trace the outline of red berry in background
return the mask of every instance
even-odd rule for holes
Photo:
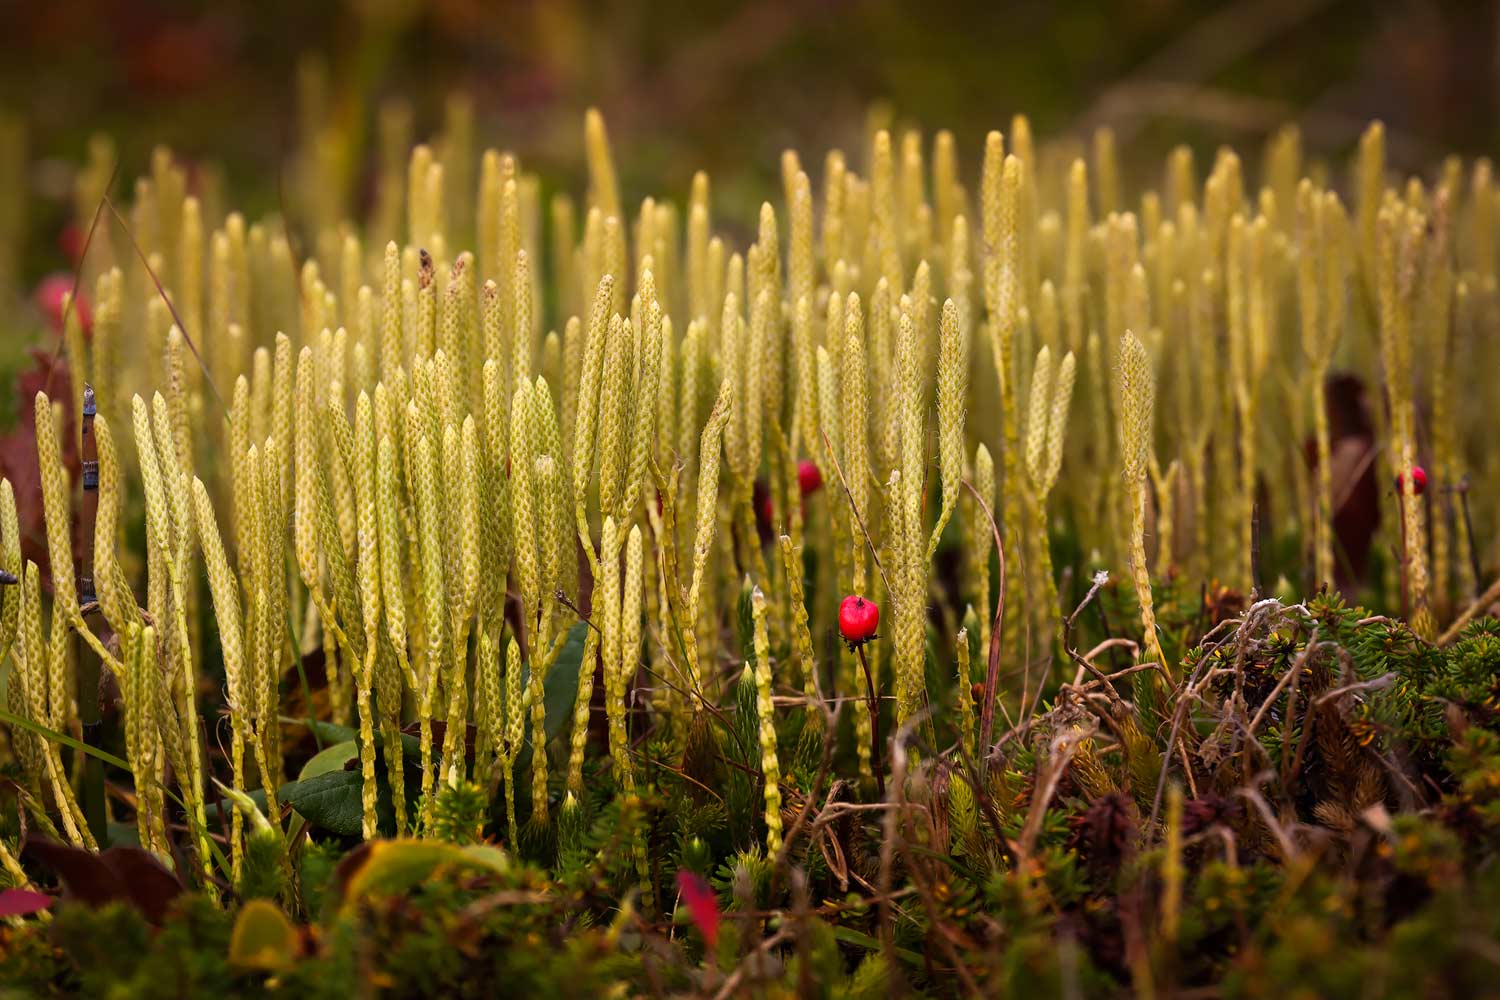
[[[816,463],[811,460],[804,459],[798,462],[798,478],[801,495],[806,496],[816,492],[822,487],[823,482],[820,470]]]
[[[763,536],[773,533],[775,512],[771,493],[767,482],[763,479],[759,478],[754,481],[752,489],[752,504],[757,520],[757,529]]]
[[[720,914],[715,893],[702,878],[690,870],[679,869],[677,876],[678,888],[692,921],[698,929],[710,951],[716,948],[720,921]]]
[[[64,300],[73,287],[73,279],[71,275],[61,272],[55,272],[43,278],[38,284],[33,296],[36,306],[46,317],[53,330],[60,333],[63,328]],[[82,327],[86,332],[91,329],[91,313],[86,296],[80,291],[74,306]]]
[[[1427,474],[1421,466],[1413,466],[1411,470],[1413,495],[1419,496],[1423,494],[1427,485]],[[1405,476],[1398,473],[1395,482],[1395,487],[1398,493],[1403,493]]]
[[[839,628],[842,638],[851,645],[858,645],[869,641],[875,636],[879,623],[879,606],[859,595],[848,595],[842,600],[839,611]]]
[[[74,223],[69,223],[62,228],[59,234],[58,245],[70,263],[76,265],[81,258],[85,241],[85,234],[83,229]]]

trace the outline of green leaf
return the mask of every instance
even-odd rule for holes
[[[362,774],[358,771],[347,771],[340,769],[315,776],[284,786],[281,792],[284,800],[311,823],[340,835],[358,835],[362,830]]]
[[[299,775],[299,780],[304,780],[343,769],[347,762],[358,757],[358,746],[355,740],[349,739],[330,745],[307,761]]]
[[[286,717],[281,717],[282,724],[303,726],[309,728],[324,744],[332,744],[358,740],[358,734],[355,728],[315,719]],[[401,738],[403,747],[403,755],[417,758],[420,754],[420,743],[417,737],[409,734],[403,734]]]

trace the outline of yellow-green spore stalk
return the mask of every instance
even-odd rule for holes
[[[626,730],[624,712],[629,691],[641,659],[644,558],[643,535],[639,525],[632,525],[625,546],[625,573],[622,592],[619,633],[620,650],[614,684],[616,697],[610,700],[619,702],[620,716],[618,725],[622,755],[620,759],[631,774],[627,781],[634,784],[633,769],[628,754],[628,734]]]
[[[1402,551],[1403,593],[1414,631],[1429,640],[1435,637],[1436,623],[1428,606],[1428,569],[1422,507],[1415,495],[1415,478],[1410,472],[1416,461],[1416,446],[1412,340],[1413,307],[1416,296],[1426,219],[1416,208],[1404,204],[1391,192],[1379,213],[1377,231],[1377,285],[1380,319],[1381,355],[1389,404],[1388,451],[1400,482],[1399,495]]]
[[[1016,337],[1022,307],[1020,281],[1022,236],[1017,225],[1024,179],[1021,161],[1013,155],[1004,156],[1001,134],[993,131],[987,138],[981,196],[984,237],[990,253],[985,261],[984,286],[993,357],[1001,403],[1002,465],[1000,484],[999,521],[1005,546],[1012,546],[1019,538],[1019,527],[1023,509],[1023,495],[1021,479],[1018,387],[1016,367]],[[1005,599],[1016,607],[1022,594],[1021,574],[1007,574]],[[1020,615],[1009,616],[1008,623],[1019,623]]]
[[[1039,352],[1033,367],[1025,437],[1025,465],[1032,487],[1032,531],[1036,545],[1036,577],[1040,587],[1036,620],[1044,627],[1044,635],[1055,635],[1060,628],[1061,617],[1050,552],[1047,502],[1060,470],[1075,374],[1075,360],[1072,351],[1065,354],[1054,372],[1050,349],[1044,345]]]
[[[1155,389],[1151,363],[1144,346],[1134,333],[1127,330],[1121,340],[1118,381],[1120,405],[1119,432],[1125,505],[1131,517],[1131,526],[1128,541],[1133,582],[1140,607],[1147,661],[1159,663],[1171,673],[1158,639],[1150,580],[1144,544],[1147,464],[1151,446]]]
[[[605,358],[611,336],[612,301],[615,279],[606,273],[598,281],[591,313],[573,420],[572,489],[576,527],[581,545],[595,574],[599,571],[598,560],[589,525],[587,507],[590,483],[600,446],[597,440]]]
[[[176,623],[167,632],[165,646],[171,673],[164,680],[157,700],[161,713],[159,720],[170,755],[173,744],[182,749],[178,782],[197,822],[199,862],[206,877],[213,877],[203,802],[202,767],[196,696],[196,674],[187,623],[186,583],[182,570],[196,532],[191,524],[184,473],[176,458],[165,401],[159,393],[153,399],[156,421],[139,395],[132,398],[134,429],[147,505],[148,548],[154,548],[154,557],[148,560],[148,579],[154,575],[158,594],[151,612],[158,622],[169,619]],[[181,685],[180,704],[166,688],[174,680]],[[38,429],[40,442],[42,426],[39,412]],[[170,737],[164,730],[175,728]]]
[[[20,584],[21,589],[19,613],[19,646],[12,650],[21,669],[11,672],[11,683],[21,682],[30,720],[36,724],[53,727],[52,717],[56,709],[49,704],[52,692],[49,677],[52,668],[42,636],[41,596],[38,567],[28,560]],[[75,846],[98,850],[67,777],[58,744],[50,740],[40,740],[40,749],[45,776],[68,839]]]
[[[532,646],[528,691],[530,702],[532,757],[531,789],[532,793],[532,814],[530,822],[534,827],[543,828],[550,823],[548,788],[549,763],[546,744],[544,687],[547,673],[551,665],[550,659],[541,647]]]
[[[154,636],[149,654],[140,643],[141,614],[118,558],[119,514],[122,501],[122,472],[110,424],[103,414],[97,415],[94,426],[99,466],[99,497],[95,525],[95,584],[106,620],[122,639],[120,687],[125,721],[126,755],[134,775],[153,775],[160,746],[151,691],[155,667]],[[154,781],[138,782],[137,830],[143,847],[164,856],[167,850],[162,790]],[[0,533],[5,551],[0,568],[20,570],[19,538],[15,534],[15,508],[8,480],[0,483]],[[0,618],[0,657],[8,647],[15,633],[18,595],[7,600]],[[233,746],[242,762],[244,713],[235,711],[235,685],[231,679],[231,724],[240,731]],[[227,678],[234,659],[231,640],[223,644]],[[234,637],[236,617],[221,621]],[[218,587],[210,565],[210,587]],[[9,553],[12,539],[16,546],[13,559]]]
[[[603,544],[600,555],[601,573],[595,593],[594,608],[599,624],[603,652],[602,671],[605,684],[605,699],[608,724],[609,746],[616,786],[623,792],[634,791],[634,780],[629,761],[623,695],[621,688],[623,631],[621,605],[620,542],[613,516],[607,516],[604,522]]]
[[[49,638],[48,675],[51,727],[66,731],[77,718],[77,695],[67,638],[75,622],[82,627],[73,563],[69,480],[62,464],[59,433],[52,404],[44,392],[37,392],[34,401],[35,430],[42,492],[49,565],[60,569],[53,573],[53,614]]]
[[[361,391],[356,400],[353,459],[351,466],[357,510],[357,537],[358,557],[356,572],[364,640],[364,657],[355,675],[359,715],[359,736],[362,777],[362,834],[366,840],[376,837],[376,789],[373,688],[382,616],[379,544],[377,521],[377,466],[375,449],[373,408],[368,395]]]
[[[1347,222],[1336,194],[1316,190],[1310,180],[1303,180],[1297,191],[1297,221],[1299,232],[1298,283],[1302,347],[1307,363],[1306,378],[1312,401],[1317,471],[1313,548],[1316,582],[1331,585],[1334,577],[1334,558],[1332,534],[1333,494],[1330,433],[1325,394],[1326,375],[1343,331],[1348,247]]]
[[[717,521],[721,449],[725,429],[731,416],[732,383],[726,377],[721,384],[712,410],[702,432],[699,453],[699,473],[696,493],[695,526],[692,575],[687,600],[688,621],[693,625],[698,621],[702,604],[703,585],[713,547]],[[704,653],[699,647],[695,627],[683,630],[688,652],[690,680],[695,698],[703,697],[703,672],[701,664]]]
[[[505,678],[503,712],[505,746],[502,761],[505,772],[505,802],[509,842],[514,850],[519,842],[516,812],[515,763],[524,743],[526,718],[522,690],[521,675],[522,665],[520,649],[513,635],[508,644],[505,661]]]
[[[125,712],[127,750],[133,774],[137,776],[138,815],[137,826],[142,845],[162,859],[171,855],[166,831],[166,817],[161,786],[155,782],[161,741],[156,732],[154,707],[151,688],[155,670],[156,630],[132,621],[123,635],[124,672],[122,690]]]
[[[891,581],[895,646],[895,671],[898,726],[921,709],[925,698],[923,675],[925,656],[925,612],[929,563],[921,529],[926,459],[926,437],[923,377],[917,352],[917,331],[910,313],[903,313],[899,325],[897,364],[900,380],[901,463],[896,494],[888,492],[887,507],[895,516],[887,522],[896,528],[893,546],[897,571]]]
[[[815,703],[818,697],[817,666],[809,623],[804,586],[804,567],[800,552],[794,545],[790,536],[783,534],[778,539],[783,558],[783,564],[790,595],[793,648],[799,663],[799,670],[804,694],[810,705]]]
[[[0,568],[19,582],[24,576],[18,515],[13,487],[9,479],[0,478]],[[0,587],[0,659],[11,652],[19,634],[22,591],[13,585]],[[33,734],[22,731],[12,734],[17,753],[29,779],[35,779],[37,762],[33,756],[36,746]],[[19,715],[28,715],[31,710],[23,689],[25,681],[24,670],[18,669],[12,676],[20,679],[7,688],[7,708]],[[101,455],[101,486],[104,480],[103,459]]]
[[[406,598],[403,583],[406,577],[406,569],[403,553],[406,547],[403,519],[404,504],[398,479],[396,445],[390,434],[382,434],[377,450],[377,541],[381,562],[382,607],[384,611],[387,638],[397,657],[399,667],[407,687],[414,691],[419,690],[419,685],[407,651],[407,634]]]
[[[971,659],[968,628],[964,627],[959,630],[955,638],[956,672],[955,698],[958,711],[960,746],[964,754],[972,756],[975,751],[976,738],[974,705],[971,693]]]
[[[579,680],[570,739],[570,747],[566,786],[568,795],[576,803],[583,795],[583,772],[588,734],[588,724],[592,701],[594,666],[598,659],[600,647],[600,633],[598,628],[590,627],[585,634],[582,660],[579,669]],[[596,587],[593,607],[596,616],[601,611],[602,587]]]
[[[482,566],[480,531],[479,449],[477,424],[472,416],[466,416],[460,429],[449,425],[444,436],[445,493],[448,549],[452,555],[449,568],[449,607],[452,650],[448,675],[443,679],[449,693],[447,737],[444,744],[444,756],[450,785],[463,778],[465,752],[462,733],[468,714],[467,650],[469,634],[479,595]]]
[[[424,434],[416,438],[413,451],[421,565],[419,571],[423,610],[423,624],[427,640],[422,687],[419,693],[419,738],[421,746],[422,792],[426,808],[430,811],[434,787],[434,775],[432,767],[431,724],[437,683],[447,652],[446,631],[444,621],[446,595],[443,579],[442,544],[442,502],[438,495],[436,461],[431,443]]]
[[[941,506],[937,522],[931,533],[926,551],[926,558],[929,563],[935,553],[943,531],[956,507],[963,477],[965,414],[968,391],[969,358],[968,339],[960,323],[958,306],[950,297],[943,304],[940,322],[937,377],[937,396],[939,457],[941,476]],[[917,303],[918,309],[925,309],[925,304]]]
[[[1239,434],[1239,471],[1234,522],[1239,541],[1234,550],[1235,579],[1246,594],[1255,588],[1254,537],[1258,465],[1258,422],[1264,377],[1270,356],[1270,341],[1274,306],[1270,254],[1271,226],[1264,214],[1251,222],[1236,214],[1229,222],[1226,252],[1226,307],[1228,315],[1230,378]]]
[[[758,586],[751,594],[755,663],[746,665],[746,669],[754,671],[761,763],[764,782],[765,820],[767,831],[767,854],[774,858],[782,848],[781,794],[779,786],[780,774],[772,692],[772,677],[770,663],[770,645],[766,622],[766,597]]]
[[[1459,397],[1455,376],[1455,346],[1463,332],[1455,329],[1456,282],[1452,260],[1453,223],[1451,217],[1457,179],[1445,180],[1432,198],[1431,213],[1433,220],[1424,263],[1424,277],[1419,310],[1422,341],[1430,359],[1427,368],[1430,405],[1431,472],[1436,483],[1445,486],[1462,481],[1457,473],[1461,463],[1454,417]],[[1454,524],[1446,514],[1452,505],[1451,492],[1448,499],[1434,502],[1429,526],[1432,536],[1431,586],[1435,612],[1447,618],[1451,603],[1455,548],[1458,537]]]
[[[495,789],[498,775],[495,762],[503,757],[503,694],[496,632],[488,628],[481,628],[476,632],[474,674],[474,713],[476,733],[474,771],[475,783],[492,796]]]
[[[990,565],[994,544],[990,518],[995,515],[996,488],[994,463],[988,448],[982,443],[976,446],[972,467],[972,494],[966,492],[966,580],[969,591],[969,599],[979,619],[980,648],[987,651],[990,645],[992,622]]]
[[[614,695],[607,700],[612,712],[610,722],[611,750],[627,801],[634,800],[635,784],[634,768],[630,759],[625,714],[629,686],[640,661],[643,589],[643,536],[639,525],[633,525],[625,545],[625,575],[619,615],[619,652],[614,671]],[[645,819],[637,813],[633,817],[632,853],[642,890],[642,906],[650,909],[653,905],[646,832],[639,824]]]
[[[248,687],[244,657],[242,620],[238,582],[229,566],[207,491],[201,480],[195,477],[193,483],[197,529],[201,540],[224,664],[231,729],[231,767],[233,787],[244,788],[244,752],[253,696]],[[242,829],[244,817],[237,812],[232,819],[231,862],[233,878],[239,880],[243,859]],[[138,670],[140,650],[134,648],[127,657],[126,670]]]

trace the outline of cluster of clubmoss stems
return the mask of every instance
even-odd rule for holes
[[[518,783],[531,792],[533,823],[550,825],[553,794],[542,694],[576,610],[592,617],[570,734],[556,749],[565,791],[581,798],[593,674],[602,669],[613,780],[632,789],[631,733],[647,726],[683,738],[695,713],[722,700],[740,655],[725,640],[738,581],[749,575],[766,605],[757,621],[757,710],[777,711],[760,687],[853,704],[859,770],[872,779],[871,724],[853,657],[837,653],[832,625],[838,596],[867,590],[887,606],[891,632],[867,650],[878,701],[898,728],[934,703],[924,677],[930,622],[945,623],[934,648],[961,663],[954,634],[971,612],[984,650],[1000,599],[1002,677],[1035,660],[1059,664],[1059,574],[1129,573],[1141,610],[1142,656],[1172,670],[1153,616],[1152,574],[1214,576],[1246,592],[1265,586],[1254,531],[1291,526],[1319,583],[1336,572],[1323,377],[1336,364],[1382,386],[1375,420],[1392,473],[1433,453],[1434,498],[1391,497],[1404,605],[1426,634],[1461,605],[1498,538],[1495,511],[1455,517],[1456,485],[1493,497],[1500,467],[1477,448],[1483,413],[1445,391],[1495,357],[1497,199],[1489,165],[1448,165],[1433,185],[1390,186],[1378,125],[1361,142],[1351,214],[1287,132],[1272,142],[1260,190],[1249,194],[1238,155],[1222,150],[1202,186],[1186,149],[1169,159],[1166,186],[1124,203],[1112,138],[1056,172],[1023,117],[985,139],[975,204],[962,184],[952,135],[874,130],[859,168],[839,151],[824,160],[820,194],[796,153],[782,157],[782,207],[762,205],[755,242],[740,252],[714,231],[709,178],[697,174],[686,199],[624,203],[601,117],[585,119],[588,193],[541,203],[540,182],[510,153],[476,150],[459,114],[436,143],[412,148],[385,117],[376,211],[363,230],[338,219],[345,190],[311,169],[298,199],[317,206],[299,243],[284,220],[223,213],[216,193],[188,194],[183,169],[162,150],[112,235],[96,240],[82,270],[97,306],[90,338],[73,313],[62,336],[69,374],[36,407],[51,565],[72,566],[72,486],[62,468],[55,408],[91,381],[98,392],[101,492],[92,550],[103,621],[134,653],[114,653],[63,583],[53,591],[50,641],[40,644],[41,592],[25,582],[3,598],[26,681],[11,711],[53,729],[77,728],[74,632],[121,678],[144,842],[163,850],[168,812],[155,789],[170,770],[209,871],[198,677],[219,674],[195,625],[206,574],[231,724],[232,782],[274,790],[284,771],[280,709],[304,651],[326,649],[330,719],[358,723],[366,836],[376,834],[376,741],[397,770],[402,727],[419,723],[424,804],[406,804],[392,770],[396,829],[423,831],[440,782],[503,783],[512,818]],[[28,776],[73,840],[89,843],[54,743],[27,750]],[[957,591],[935,588],[934,558],[954,538],[965,550]],[[1054,567],[1049,540],[1060,529],[1076,538],[1083,562]],[[828,488],[803,499],[794,469],[813,460]],[[99,191],[110,158],[97,147],[78,188]],[[122,548],[128,521],[146,522],[146,551]],[[763,771],[775,770],[774,727],[761,720]],[[117,455],[111,433],[129,420],[136,449]],[[528,775],[512,773],[526,739],[537,745]],[[1317,475],[1307,475],[1299,441],[1316,440]],[[1004,588],[991,570],[994,535],[1003,543]],[[763,551],[763,521],[780,540],[781,559]],[[16,545],[5,567],[30,581]],[[758,481],[772,498],[769,513],[754,509]],[[636,698],[642,669],[661,681]]]

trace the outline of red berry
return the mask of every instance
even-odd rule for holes
[[[752,491],[752,507],[756,517],[758,530],[763,534],[773,530],[775,512],[770,489],[765,479],[759,477],[753,482]]]
[[[879,622],[879,608],[877,604],[858,595],[848,595],[841,602],[839,613],[839,625],[840,633],[844,640],[852,645],[862,644],[874,638]]]
[[[1427,475],[1421,466],[1413,466],[1411,470],[1413,495],[1419,496],[1423,494],[1427,485]],[[1398,493],[1404,492],[1404,474],[1398,473],[1395,480],[1395,487]]]
[[[63,329],[64,299],[73,287],[73,276],[60,272],[55,272],[43,278],[37,286],[33,298],[38,309],[43,312],[53,330],[59,332]],[[86,296],[80,291],[74,306],[82,327],[86,331],[91,330],[91,313]]]
[[[679,869],[677,873],[678,889],[687,908],[690,918],[698,929],[710,951],[716,948],[720,921],[720,913],[714,892],[701,877],[687,869]]]
[[[69,223],[59,232],[58,244],[70,263],[76,265],[81,258],[86,237],[84,231],[76,223]]]
[[[822,486],[822,478],[820,470],[816,463],[810,460],[805,459],[798,462],[798,478],[801,495],[806,496],[818,491]]]

